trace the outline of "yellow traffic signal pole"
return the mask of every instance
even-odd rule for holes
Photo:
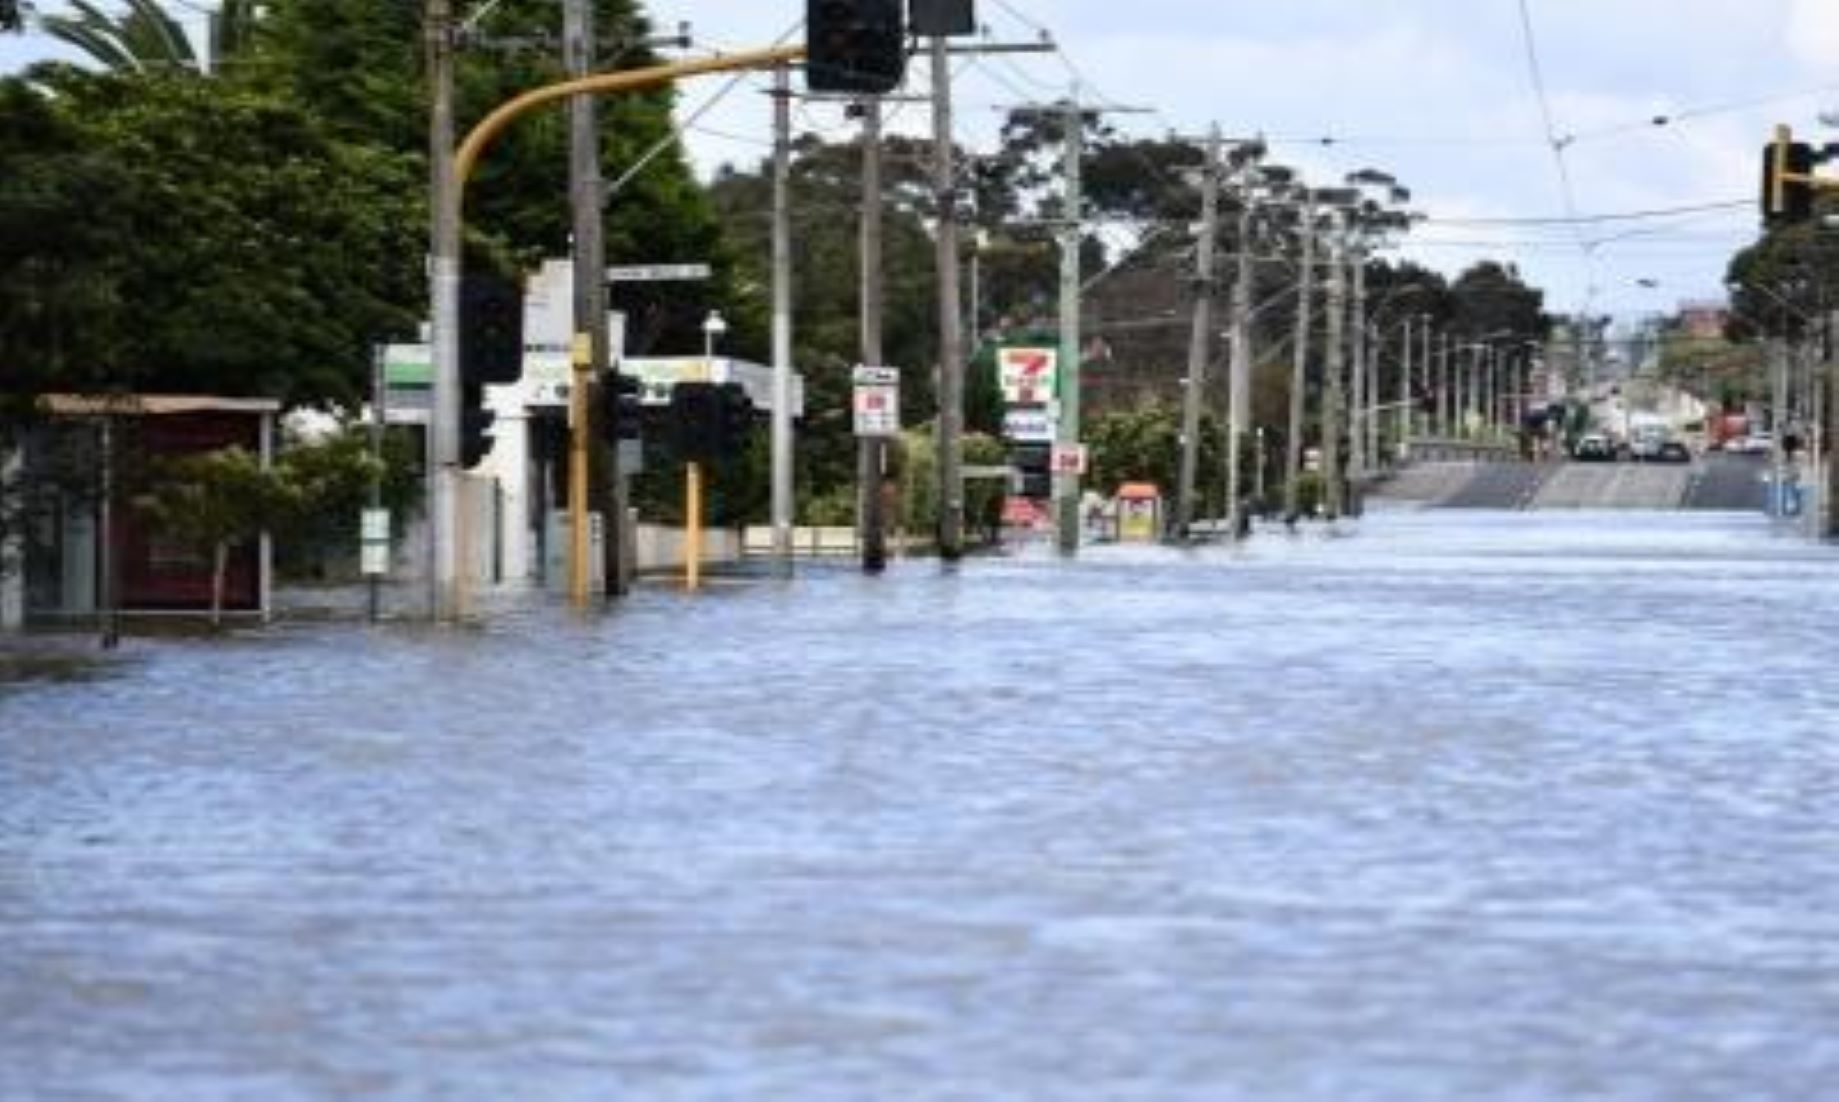
[[[685,468],[685,523],[683,552],[685,587],[689,592],[699,589],[702,546],[702,471],[700,461],[689,461]]]
[[[434,394],[437,422],[457,425],[459,338],[457,319],[460,233],[466,184],[488,145],[521,115],[537,107],[576,95],[611,94],[649,89],[697,75],[747,69],[764,69],[797,61],[805,55],[804,45],[771,48],[571,79],[533,89],[501,104],[475,125],[453,153],[451,175],[433,196],[436,229],[432,252]],[[579,609],[587,606],[587,481],[584,460],[589,446],[585,390],[577,384],[571,391],[572,420],[569,501],[571,529],[571,598]],[[459,537],[457,500],[450,508],[434,510],[436,619],[451,619],[459,616],[461,583],[454,554]],[[453,458],[444,454],[457,448],[436,448],[437,465],[446,466]],[[581,383],[579,356],[573,381]]]

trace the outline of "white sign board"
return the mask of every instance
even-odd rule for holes
[[[741,383],[757,411],[770,411],[773,406],[773,369],[769,366],[723,357],[708,359],[700,357],[626,357],[619,362],[618,371],[639,381],[642,404],[649,406],[669,405],[671,389],[679,382]],[[802,375],[793,371],[791,378],[791,412],[794,417],[804,416],[804,383]]]
[[[605,278],[611,282],[669,281],[676,280],[700,280],[709,278],[711,274],[710,266],[705,263],[684,263],[623,266],[608,267]]]
[[[866,437],[894,437],[900,432],[898,387],[870,384],[858,384],[853,391],[854,431],[856,435]]]
[[[1016,443],[1051,443],[1056,436],[1057,418],[1054,408],[1047,406],[1016,406],[1004,411],[1004,437]]]
[[[379,508],[366,508],[361,511],[360,535],[361,571],[366,577],[387,574],[390,548],[390,510]]]
[[[1052,449],[1050,460],[1050,469],[1054,474],[1075,475],[1084,475],[1087,471],[1088,454],[1086,446],[1082,444],[1057,444]]]
[[[1005,402],[1026,406],[1052,402],[1057,395],[1058,353],[1054,348],[1017,348],[1000,348],[997,357],[999,382]]]
[[[900,376],[898,368],[862,365],[857,365],[852,372],[852,381],[858,385],[873,385],[898,386]]]

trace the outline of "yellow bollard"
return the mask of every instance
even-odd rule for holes
[[[700,463],[690,461],[686,466],[685,489],[686,498],[685,507],[684,563],[685,573],[685,587],[687,591],[696,591],[699,586],[701,549],[702,507],[702,485]]]

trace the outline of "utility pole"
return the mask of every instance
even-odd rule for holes
[[[1340,516],[1345,505],[1340,460],[1340,440],[1345,403],[1343,378],[1345,355],[1345,329],[1347,317],[1346,260],[1346,215],[1337,208],[1333,213],[1330,243],[1329,282],[1327,288],[1327,322],[1324,401],[1321,418],[1322,428],[1322,472],[1327,513],[1331,519]]]
[[[1183,402],[1180,462],[1177,491],[1176,535],[1183,540],[1190,538],[1195,509],[1195,488],[1200,436],[1200,418],[1207,362],[1210,354],[1221,147],[1219,130],[1216,124],[1210,132],[1202,178],[1202,205],[1201,228],[1197,242],[1193,316]]]
[[[793,450],[791,402],[792,342],[790,218],[789,213],[790,132],[791,91],[789,66],[781,64],[774,69],[774,140],[772,257],[773,262],[772,379],[773,405],[771,412],[771,514],[775,563],[782,576],[791,574],[793,558]]]
[[[1293,358],[1286,440],[1285,495],[1285,516],[1292,519],[1299,513],[1298,485],[1303,453],[1307,379],[1307,365],[1312,324],[1313,274],[1315,264],[1316,216],[1313,195],[1305,195],[1301,231],[1302,243],[1298,301],[1293,342]]]
[[[455,162],[454,83],[454,42],[451,0],[426,0],[424,33],[430,96],[429,130],[431,207],[430,282],[433,372],[426,457],[429,503],[430,608],[437,622],[457,620],[462,608],[462,583],[458,570],[459,390],[459,328],[460,229]]]
[[[1254,276],[1252,229],[1259,156],[1247,156],[1244,161],[1240,181],[1240,207],[1237,228],[1235,281],[1231,306],[1231,352],[1229,365],[1226,452],[1226,519],[1229,538],[1238,539],[1242,523],[1242,445],[1247,417],[1252,352],[1250,323],[1252,284]]]
[[[589,466],[578,487],[572,475],[570,485],[571,541],[571,599],[576,609],[586,609],[590,590],[588,560],[591,553],[588,497],[601,502],[603,583],[608,596],[620,591],[621,516],[617,515],[618,495],[606,492],[618,484],[617,452],[595,446],[596,388],[612,384],[605,376],[608,364],[608,336],[606,316],[606,272],[597,107],[594,96],[579,93],[569,99],[570,164],[569,183],[573,239],[572,297],[574,345],[587,355],[575,359],[571,407],[578,420],[571,426],[571,455],[579,455]],[[571,77],[585,77],[593,71],[594,16],[592,0],[565,0],[563,7],[564,68]],[[591,469],[597,465],[601,478],[594,478]]]
[[[1064,106],[1064,195],[1060,241],[1061,248],[1059,386],[1060,410],[1055,440],[1063,446],[1076,446],[1080,438],[1080,254],[1083,210],[1082,173],[1084,115],[1077,103],[1069,99]],[[1077,472],[1055,470],[1053,477],[1058,545],[1061,553],[1076,553],[1080,542],[1079,496],[1081,479]]]
[[[963,555],[963,493],[961,443],[963,417],[963,359],[958,269],[957,190],[953,166],[953,137],[948,39],[942,34],[932,37],[930,52],[933,99],[933,184],[939,219],[936,241],[939,324],[939,362],[937,430],[938,506],[937,544],[940,557],[950,563]]]
[[[1789,350],[1785,341],[1778,339],[1769,344],[1772,388],[1770,422],[1771,445],[1770,454],[1771,476],[1768,515],[1778,519],[1784,515],[1785,500],[1782,493],[1786,467],[1784,441],[1785,413],[1788,400],[1788,370]]]
[[[869,95],[860,101],[862,116],[862,206],[860,216],[859,312],[862,364],[869,366],[883,366],[883,299],[882,254],[883,202],[881,147],[881,98]],[[858,440],[858,483],[862,565],[866,572],[879,572],[886,567],[886,522],[883,505],[884,447],[881,437],[865,435]]]
[[[1453,395],[1452,391],[1453,383],[1451,359],[1451,334],[1446,331],[1441,336],[1438,365],[1437,408],[1438,433],[1445,439],[1452,439],[1451,416]]]
[[[1394,419],[1397,429],[1397,445],[1393,453],[1396,459],[1401,460],[1405,457],[1410,436],[1413,411],[1410,386],[1413,370],[1413,340],[1412,319],[1408,314],[1403,321],[1400,360],[1396,391],[1397,415]]]
[[[1366,448],[1367,423],[1371,417],[1367,380],[1367,329],[1365,283],[1365,257],[1363,245],[1357,238],[1348,250],[1347,260],[1352,290],[1351,316],[1348,324],[1351,343],[1350,371],[1351,383],[1351,415],[1349,419],[1349,491],[1365,476],[1368,455]],[[1354,492],[1348,503],[1351,511],[1359,495]],[[1354,233],[1360,233],[1360,223],[1356,220]]]

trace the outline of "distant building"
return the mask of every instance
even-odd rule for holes
[[[1698,340],[1722,340],[1729,313],[1727,303],[1715,300],[1680,302],[1677,315],[1679,331],[1688,338]]]

